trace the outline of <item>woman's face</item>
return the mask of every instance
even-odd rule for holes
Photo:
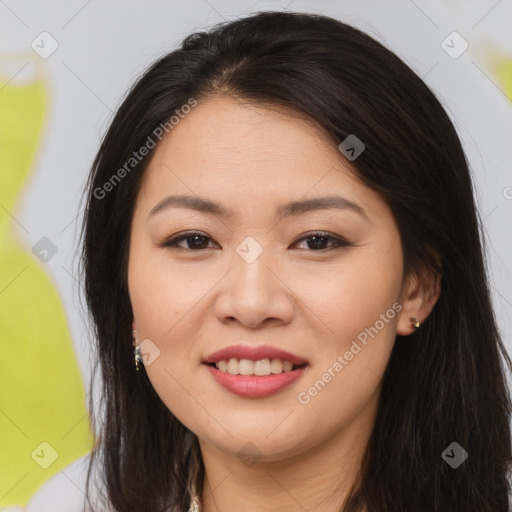
[[[380,382],[397,334],[411,334],[409,316],[417,299],[409,299],[409,287],[403,279],[402,250],[398,230],[389,208],[377,194],[356,179],[338,150],[314,127],[298,118],[226,99],[216,98],[201,102],[173,128],[156,149],[143,180],[132,222],[128,277],[137,335],[145,360],[145,371],[161,399],[177,418],[197,435],[203,446],[211,446],[225,454],[238,455],[250,450],[265,460],[276,460],[297,455],[341,434],[349,424],[367,430],[373,422]],[[240,345],[247,349],[264,347],[262,352],[237,352],[219,357],[229,361],[227,369],[253,375],[231,376],[204,363],[214,352]],[[292,354],[307,366],[289,371],[288,356],[269,352],[269,346]],[[331,208],[317,207],[312,201],[337,197]],[[169,196],[186,196],[179,204],[162,203]],[[176,244],[165,246],[167,240],[184,235]]]

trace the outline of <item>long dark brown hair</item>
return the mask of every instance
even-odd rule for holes
[[[296,111],[321,126],[336,145],[352,133],[365,143],[365,151],[355,160],[347,162],[362,181],[384,198],[399,225],[406,275],[425,267],[442,276],[442,291],[436,305],[420,329],[406,339],[398,335],[381,384],[381,400],[360,473],[360,485],[354,488],[343,510],[377,512],[508,512],[512,455],[510,430],[511,400],[505,381],[512,364],[499,335],[491,303],[482,224],[475,207],[471,174],[458,135],[444,108],[426,84],[395,54],[358,29],[323,15],[283,12],[261,12],[187,36],[177,49],[161,57],[137,80],[117,110],[92,165],[86,195],[81,266],[97,351],[97,367],[101,369],[101,400],[97,410],[90,399],[91,421],[98,435],[89,470],[98,461],[110,506],[120,512],[187,511],[190,499],[187,488],[192,471],[198,470],[199,491],[205,478],[197,437],[174,417],[155,392],[145,372],[135,372],[131,339],[132,310],[127,287],[127,262],[131,221],[141,180],[152,154],[143,158],[117,181],[114,176],[163,124],[188,101],[220,95]],[[455,441],[470,455],[456,470],[441,455]]]

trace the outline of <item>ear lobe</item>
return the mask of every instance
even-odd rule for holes
[[[397,323],[396,334],[403,336],[408,336],[417,330],[410,318],[417,319],[420,324],[419,328],[431,312],[437,301],[441,292],[441,275],[430,268],[429,270],[418,273],[411,274],[401,301],[402,307]]]

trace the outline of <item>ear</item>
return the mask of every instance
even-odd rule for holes
[[[400,299],[402,306],[397,324],[396,333],[404,337],[411,334],[417,329],[412,325],[411,316],[420,322],[420,327],[431,312],[441,293],[441,275],[433,269],[424,269],[411,273],[404,283]]]

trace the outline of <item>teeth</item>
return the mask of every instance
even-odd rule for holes
[[[266,376],[272,374],[278,374],[284,372],[291,371],[293,367],[293,363],[276,359],[265,359],[254,361],[247,359],[240,359],[232,358],[228,360],[223,360],[215,363],[217,370],[234,375],[247,375]]]

